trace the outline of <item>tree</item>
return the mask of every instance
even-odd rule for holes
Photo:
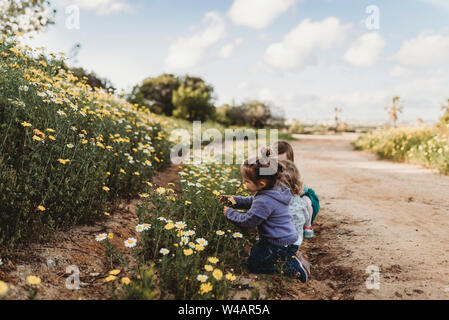
[[[173,92],[173,99],[172,101],[175,108],[173,116],[191,121],[204,121],[211,118],[215,115],[215,107],[213,103],[213,87],[208,85],[200,78],[186,76],[182,79],[182,83],[178,89]]]
[[[181,86],[181,80],[177,77],[171,74],[163,74],[157,77],[145,79],[142,84],[134,87],[131,94],[128,97],[128,101],[132,103],[146,106],[153,112],[159,114],[164,114],[171,117],[175,108],[172,101],[173,99],[173,93]]]
[[[394,97],[392,101],[392,105],[388,107],[386,107],[387,112],[394,128],[398,127],[397,126],[398,114],[403,112],[403,105],[402,107],[399,103],[400,101],[400,97]]]
[[[40,31],[50,24],[55,23],[53,21],[56,11],[50,9],[50,2],[47,0],[0,0],[0,12],[2,13],[0,16],[0,33],[11,35],[17,32],[26,33],[34,31]]]
[[[342,113],[342,109],[335,107],[334,110],[334,118],[335,128],[335,132],[338,132],[340,125],[340,114]]]
[[[232,125],[232,121],[231,120],[228,116],[228,114],[231,110],[232,108],[233,107],[228,104],[225,104],[221,106],[217,108],[216,107],[216,112],[215,119],[217,122],[222,124],[226,126]]]
[[[256,100],[252,100],[243,104],[243,111],[244,111],[243,115],[247,123],[251,126],[257,128],[264,128],[271,116],[270,107],[266,104],[262,102]]]

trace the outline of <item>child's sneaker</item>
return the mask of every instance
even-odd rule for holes
[[[287,263],[289,266],[289,272],[290,276],[294,276],[299,279],[302,283],[306,283],[308,280],[308,273],[306,269],[302,264],[300,260],[295,256]]]
[[[306,270],[307,272],[308,277],[310,278],[311,270],[311,266],[310,264],[304,257],[300,252],[301,251],[297,251],[296,256],[298,260],[299,260]]]
[[[312,227],[305,227],[304,230],[304,238],[309,239],[313,238],[314,236],[314,232]]]

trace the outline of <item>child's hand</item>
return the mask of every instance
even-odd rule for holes
[[[228,211],[230,208],[225,206],[223,210],[223,215],[226,216],[227,209]]]
[[[225,204],[233,204],[234,206],[235,202],[235,201],[233,197],[228,195],[223,195],[225,196],[220,196],[220,200],[219,198],[220,203]]]

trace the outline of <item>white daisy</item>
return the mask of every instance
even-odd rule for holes
[[[192,230],[189,230],[185,232],[185,235],[191,237],[189,236],[193,236],[196,232]]]
[[[197,276],[197,280],[203,283],[207,281],[208,280],[208,276],[207,275],[203,275],[201,274]]]
[[[232,235],[234,238],[242,238],[243,236],[241,233],[237,232]]]
[[[136,246],[137,240],[134,238],[129,238],[124,242],[125,246],[125,247],[132,248]]]
[[[164,248],[160,249],[160,253],[165,256],[166,255],[171,251],[167,250],[169,249]]]
[[[140,233],[146,230],[144,226],[141,224],[140,224],[136,226],[136,231]]]
[[[203,238],[198,238],[197,240],[196,238],[196,241],[199,245],[203,246],[203,247],[208,245],[208,241]]]
[[[184,222],[176,222],[175,225],[176,228],[179,229],[184,229],[186,227],[186,223]]]
[[[96,236],[96,241],[99,242],[100,242],[106,239],[107,238],[107,234],[105,233],[103,233]]]

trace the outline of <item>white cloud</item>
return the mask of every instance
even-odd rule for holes
[[[243,43],[243,38],[238,38],[233,41],[223,46],[220,51],[220,56],[223,58],[227,58],[231,57],[232,54],[235,49]]]
[[[334,17],[330,17],[320,22],[312,22],[309,18],[303,21],[287,34],[283,38],[282,42],[272,44],[266,49],[264,61],[271,66],[283,69],[291,69],[300,67],[315,61],[317,52],[327,50],[341,43],[345,40],[347,32],[351,27],[351,25],[342,25],[339,19]]]
[[[134,12],[132,6],[125,0],[57,0],[60,5],[64,6],[73,5],[77,6],[82,9],[93,10],[91,11],[96,11],[97,14],[102,15],[106,15],[117,12],[126,12],[130,13]]]
[[[166,67],[171,70],[176,69],[185,69],[197,66],[205,56],[207,49],[218,42],[225,34],[225,30],[226,28],[224,20],[221,15],[215,12],[207,12],[203,20],[204,26],[201,31],[197,31],[190,35],[181,37],[170,46],[169,54],[165,61]]]
[[[379,56],[385,47],[386,43],[380,34],[376,32],[368,33],[363,35],[353,43],[347,51],[344,56],[344,60],[350,64],[357,67],[368,67],[374,65],[377,61]]]
[[[430,35],[420,34],[418,37],[405,41],[395,57],[398,63],[404,66],[415,67],[428,67],[437,66],[442,64],[449,63],[449,37],[445,37],[440,35]]]
[[[401,66],[396,66],[390,71],[390,75],[393,77],[401,77],[410,76],[411,72],[410,70]]]
[[[233,4],[228,13],[231,20],[235,25],[250,27],[256,29],[261,29],[265,28],[274,22],[278,17],[289,9],[298,0],[234,0]]]

